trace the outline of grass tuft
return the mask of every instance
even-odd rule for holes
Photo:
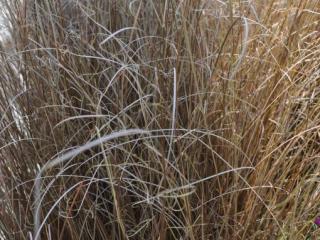
[[[8,36],[0,38],[0,239],[7,239],[239,239],[312,239],[320,235],[320,230],[313,222],[320,213],[319,191],[320,167],[320,49],[319,20],[320,6],[317,0],[275,1],[141,0],[24,0],[1,0]]]

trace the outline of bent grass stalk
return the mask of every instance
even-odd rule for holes
[[[48,170],[74,157],[87,150],[97,146],[101,145],[106,142],[118,138],[126,136],[141,134],[148,134],[149,132],[144,130],[138,129],[127,129],[129,130],[124,130],[112,133],[85,144],[82,146],[71,150],[61,156],[58,157],[49,162],[41,168],[35,180],[35,186],[34,197],[35,201],[34,224],[34,240],[40,239],[39,237],[40,231],[45,221],[40,225],[41,198],[41,177],[43,173]],[[69,193],[74,187],[78,187],[76,184],[73,188],[68,190]],[[111,183],[112,185],[112,177],[109,175]]]

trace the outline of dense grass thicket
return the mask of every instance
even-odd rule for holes
[[[1,239],[71,239],[152,239],[156,240],[177,239],[282,239],[318,239],[320,231],[313,222],[320,212],[320,0],[74,0],[2,0],[10,37],[2,41],[0,48],[0,233]]]

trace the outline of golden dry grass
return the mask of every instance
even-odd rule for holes
[[[320,233],[312,222],[320,211],[320,58],[320,4],[318,0],[222,1],[196,0],[78,0],[32,0],[28,1],[10,0],[4,2],[11,36],[0,48],[0,163],[1,177],[0,234],[5,239],[100,239],[315,239]]]

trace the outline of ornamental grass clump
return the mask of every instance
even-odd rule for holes
[[[319,230],[309,231],[320,211],[319,193],[320,151],[320,45],[319,4],[318,0],[276,1],[138,0],[2,0],[9,37],[1,40],[0,61],[0,234],[2,239],[264,239],[302,239],[319,235]]]

